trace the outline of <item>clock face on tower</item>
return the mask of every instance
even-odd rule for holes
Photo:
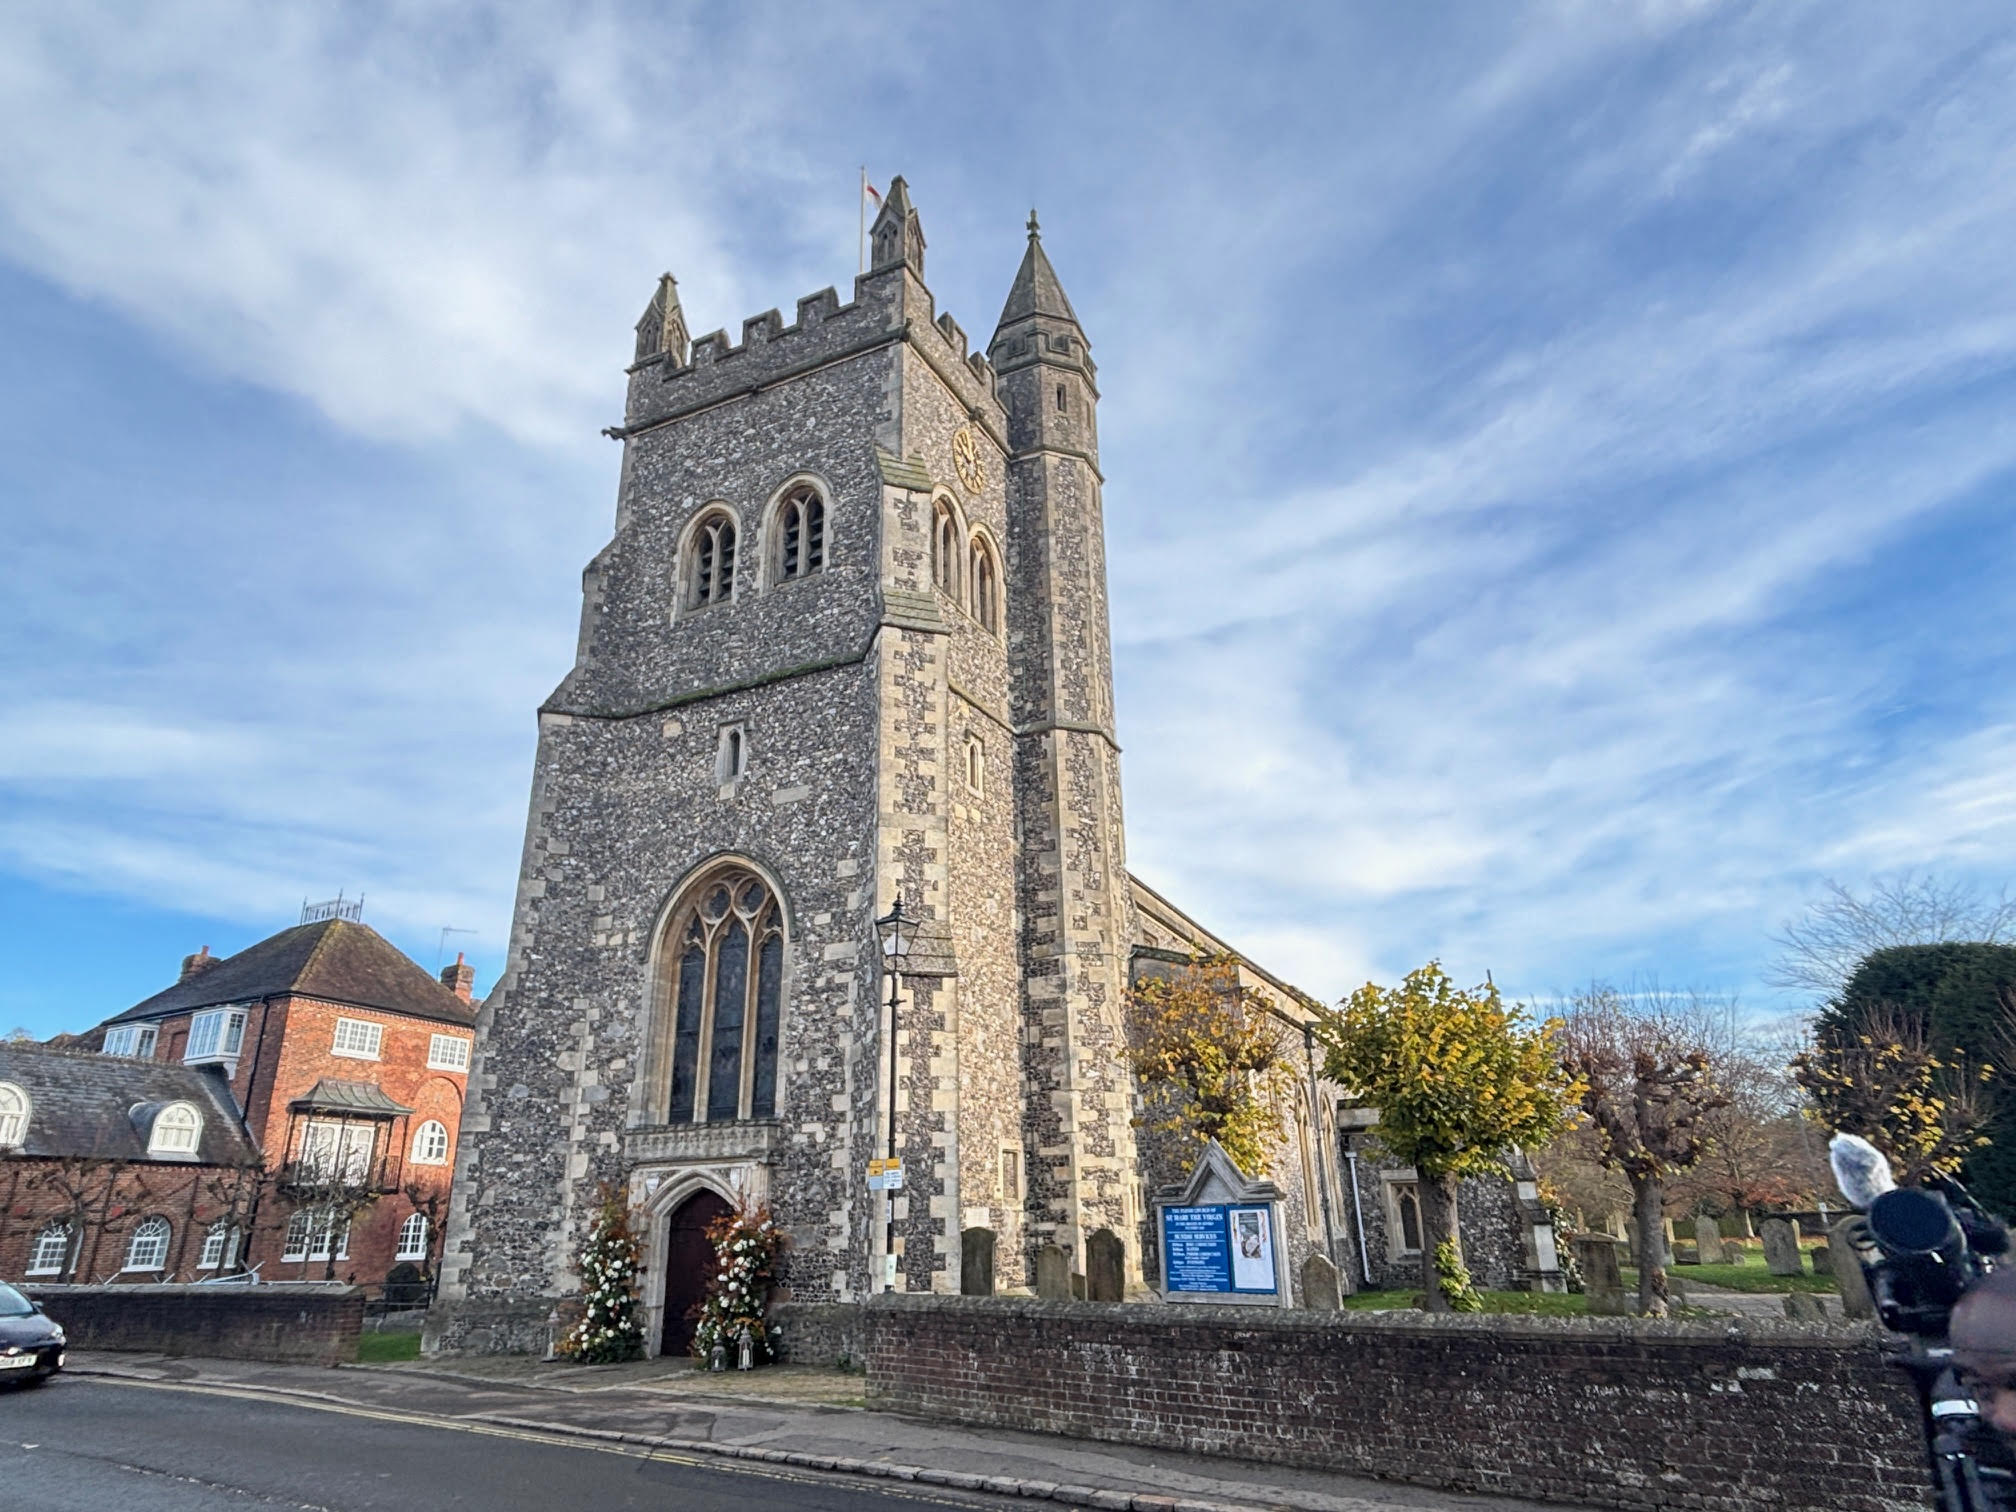
[[[969,494],[978,494],[985,485],[985,476],[976,442],[970,427],[961,426],[952,437],[952,449],[954,462],[960,481]]]

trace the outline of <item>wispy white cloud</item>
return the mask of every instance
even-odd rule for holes
[[[50,653],[0,680],[0,846],[16,871],[263,920],[310,875],[360,883],[415,931],[507,907],[534,706],[572,648],[574,572],[607,530],[614,454],[593,433],[615,413],[630,321],[668,264],[703,330],[847,276],[855,163],[909,172],[923,208],[938,298],[984,340],[1032,197],[1097,351],[1132,855],[1148,876],[1281,972],[1328,996],[1433,955],[1533,992],[1605,971],[1740,987],[1814,875],[1917,863],[1992,869],[2007,850],[2008,614],[1981,576],[2013,543],[1983,502],[2016,472],[2016,303],[2002,266],[2016,221],[2016,113],[2003,82],[2016,46],[1998,12],[1565,3],[1467,14],[1460,36],[1415,12],[1135,10],[1006,19],[941,6],[882,22],[779,6],[673,16],[620,4],[267,11],[221,1],[195,7],[24,11],[0,35],[0,255],[171,352],[214,395],[245,386],[314,458],[264,456],[255,437],[137,436],[135,450],[243,448],[230,489],[202,469],[100,517],[78,506],[93,457],[44,462],[6,582],[13,629]],[[206,615],[160,592],[160,564],[200,562],[235,612]],[[1937,542],[1962,518],[1984,535],[1957,569]]]

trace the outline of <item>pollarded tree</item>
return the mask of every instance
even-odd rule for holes
[[[1634,1246],[1639,1272],[1638,1312],[1663,1317],[1669,1310],[1663,1222],[1666,1180],[1697,1163],[1707,1148],[1704,1119],[1730,1102],[1713,1077],[1711,1048],[1699,1004],[1655,991],[1632,998],[1599,983],[1574,998],[1563,1036],[1563,1067],[1581,1083],[1580,1105],[1597,1134],[1598,1159],[1627,1178],[1633,1193]]]
[[[1388,1151],[1417,1170],[1422,1209],[1424,1306],[1445,1312],[1468,1287],[1462,1270],[1457,1193],[1462,1177],[1505,1171],[1504,1156],[1508,1148],[1542,1146],[1568,1125],[1581,1087],[1562,1067],[1556,1020],[1533,1021],[1520,1004],[1506,1005],[1494,983],[1460,990],[1432,960],[1393,990],[1368,983],[1318,1023],[1326,1047],[1326,1074],[1379,1109],[1374,1134]]]
[[[1168,977],[1148,977],[1133,989],[1127,1059],[1141,1086],[1144,1128],[1182,1140],[1190,1161],[1214,1138],[1238,1166],[1252,1177],[1264,1174],[1269,1152],[1284,1136],[1279,1105],[1294,1074],[1281,1033],[1255,995],[1241,984],[1236,955],[1198,956]]]

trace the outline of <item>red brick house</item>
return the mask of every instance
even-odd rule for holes
[[[158,1063],[197,1074],[219,1087],[259,1155],[257,1192],[243,1204],[238,1263],[269,1280],[334,1278],[371,1286],[432,1276],[439,1252],[473,1039],[472,970],[459,959],[436,980],[357,918],[337,916],[287,929],[228,958],[211,957],[207,948],[184,961],[180,981],[103,1024],[100,1058]],[[194,1262],[173,1268],[172,1279],[198,1279]]]
[[[163,1062],[138,1062],[20,1042],[0,1041],[0,1277],[49,1281],[152,1281],[216,1274],[233,1261],[232,1236],[241,1231],[264,1177],[262,1159],[222,1078],[201,1069]]]

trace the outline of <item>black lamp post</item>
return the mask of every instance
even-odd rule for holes
[[[896,1113],[898,1089],[897,1023],[898,980],[913,944],[917,920],[906,914],[899,894],[889,913],[874,921],[881,943],[889,989],[889,1079],[887,1164],[885,1174],[894,1172],[897,1153]],[[885,1186],[886,1215],[885,1264],[888,1270],[888,1290],[895,1290],[895,1189]]]

